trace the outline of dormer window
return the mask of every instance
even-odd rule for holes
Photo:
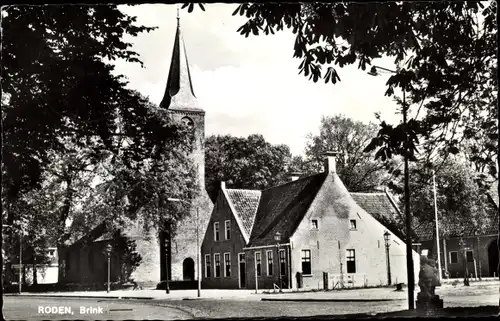
[[[356,220],[350,220],[350,230],[355,230],[357,229]]]
[[[312,221],[311,219],[311,229],[317,230],[318,228],[318,220],[313,219]]]

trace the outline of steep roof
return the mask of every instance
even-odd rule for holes
[[[255,190],[225,189],[229,200],[232,204],[234,209],[234,215],[238,217],[241,222],[244,232],[248,236],[250,236],[255,217],[257,211],[260,198],[261,194],[261,191]]]
[[[488,195],[496,206],[498,210],[499,206],[499,202],[498,185],[498,180],[494,182],[493,182],[488,192]]]
[[[401,214],[395,205],[391,200],[388,194],[379,192],[375,193],[363,193],[351,192],[351,196],[357,204],[367,212],[373,216],[380,221],[381,219],[396,220],[401,217]]]
[[[327,175],[324,173],[320,173],[281,185],[262,191],[254,225],[251,232],[250,242],[249,246],[256,246],[274,243],[274,236],[278,230],[281,234],[281,240],[285,241],[290,238],[298,225],[302,220],[323,183]]]
[[[447,222],[447,226],[450,237],[471,236],[484,235],[491,235],[498,234],[499,218],[498,209],[487,210],[487,215],[485,218],[484,226],[479,228],[480,232],[479,233],[473,223],[469,220],[458,220]],[[435,221],[422,221],[415,218],[413,220],[413,229],[420,241],[432,240],[435,236]]]
[[[177,17],[177,28],[175,36],[170,67],[164,96],[159,106],[166,109],[175,110],[204,111],[199,107],[197,99],[194,93],[193,87],[185,45],[181,33],[179,17]]]

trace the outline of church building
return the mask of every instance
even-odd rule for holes
[[[190,201],[191,207],[190,212],[183,221],[177,223],[177,232],[170,237],[167,229],[153,231],[148,235],[142,230],[140,222],[131,225],[125,233],[129,239],[135,240],[136,250],[142,259],[141,263],[132,274],[132,280],[144,286],[155,286],[164,282],[167,278],[171,281],[183,283],[197,280],[198,271],[197,258],[200,243],[203,238],[209,218],[213,208],[213,204],[205,188],[205,158],[204,151],[205,129],[205,111],[200,107],[194,92],[185,45],[181,33],[179,17],[177,17],[177,27],[174,42],[169,72],[164,96],[158,107],[165,110],[168,117],[193,129],[195,137],[195,145],[193,149],[192,158],[197,168],[197,179],[200,191],[197,198]],[[112,237],[103,222],[95,227],[92,232],[69,246],[68,250],[65,254],[64,277],[65,282],[82,284],[106,282],[106,259],[103,253],[106,245],[110,242]],[[119,274],[120,259],[119,255],[114,255],[111,260],[112,276]]]

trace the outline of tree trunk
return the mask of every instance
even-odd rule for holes
[[[33,266],[33,285],[37,285],[38,284],[37,281],[37,274],[36,261],[34,257]]]
[[[58,278],[57,282],[58,284],[62,284],[66,282],[66,268],[67,264],[66,259],[66,250],[62,244],[58,244],[57,246],[58,266]]]

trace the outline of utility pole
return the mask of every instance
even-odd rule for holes
[[[406,253],[408,285],[408,296],[409,310],[414,310],[415,306],[414,289],[415,285],[412,240],[411,233],[412,231],[411,226],[412,224],[410,206],[409,170],[408,146],[409,147],[408,137],[407,135],[404,144],[404,199],[406,231]],[[405,87],[402,88],[403,94],[403,106],[402,110],[403,116],[403,126],[407,127],[407,115],[408,109],[406,103],[406,98]],[[379,76],[378,69],[397,74],[397,71],[377,66],[372,66],[372,67],[368,74],[372,76]]]
[[[18,290],[20,295],[22,291],[22,277],[23,273],[22,254],[23,253],[22,246],[22,237],[23,233],[21,230],[20,239],[19,258],[19,279]]]
[[[442,275],[440,251],[440,247],[439,228],[438,214],[437,205],[437,193],[435,176],[435,172],[433,169],[433,177],[434,197],[435,217],[435,222],[437,249],[438,271],[438,277],[439,283],[441,283]]]

